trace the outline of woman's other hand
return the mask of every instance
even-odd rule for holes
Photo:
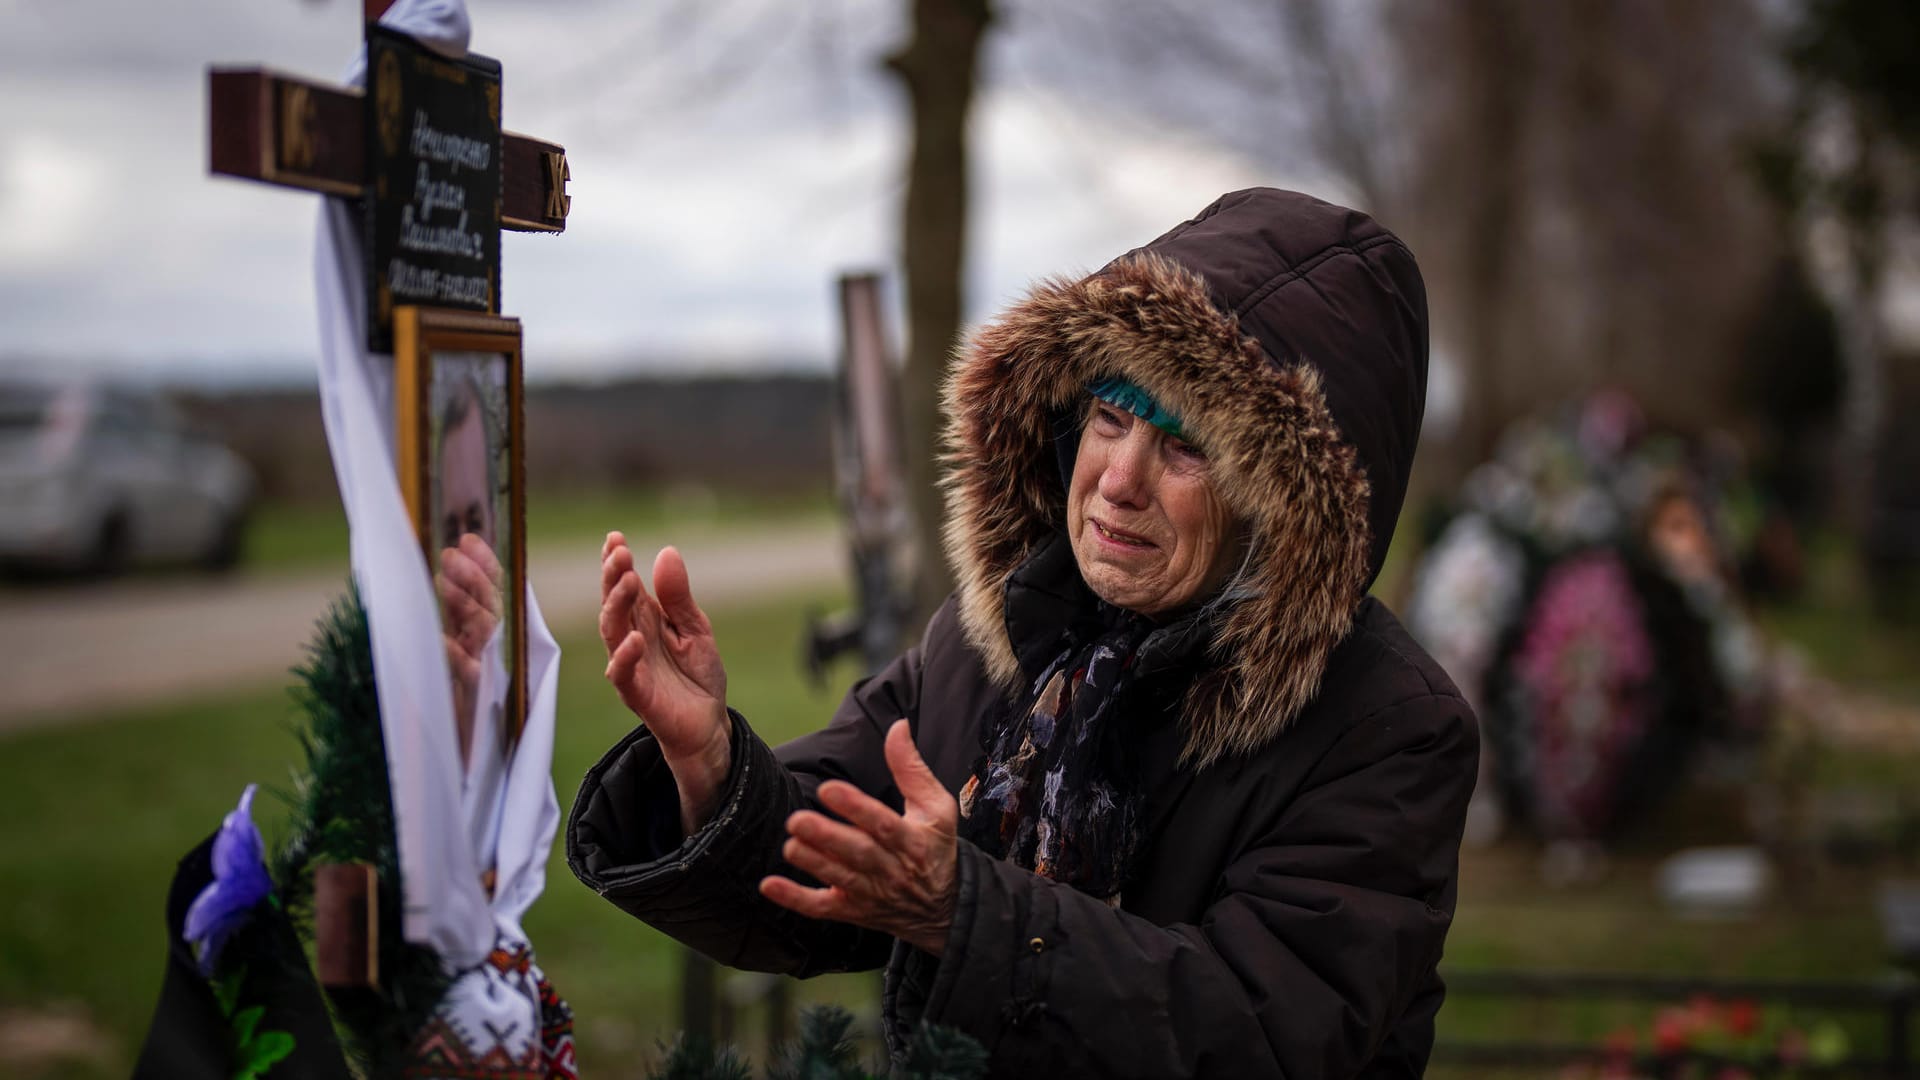
[[[829,780],[819,786],[818,797],[826,807],[845,819],[845,824],[810,809],[791,814],[782,855],[790,864],[822,881],[824,888],[808,888],[784,876],[768,876],[759,883],[762,894],[777,904],[813,918],[837,920],[884,932],[935,956],[942,955],[953,915],[956,895],[958,805],[918,754],[906,719],[894,724],[885,741],[885,756],[905,805],[901,815],[843,780]]]
[[[599,630],[610,659],[605,672],[623,702],[651,731],[679,787],[683,829],[691,835],[711,816],[730,763],[730,722],[725,705],[726,677],[708,618],[694,601],[684,561],[674,547],[663,548],[655,562],[652,576],[657,597],[648,593],[634,569],[633,556],[620,532],[611,532],[604,543]]]

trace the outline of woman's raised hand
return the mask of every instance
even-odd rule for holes
[[[674,547],[663,548],[653,566],[656,597],[648,593],[634,569],[633,556],[620,532],[611,532],[603,546],[599,631],[610,658],[605,673],[624,703],[651,731],[680,789],[683,828],[691,834],[713,811],[730,764],[730,722],[725,705],[726,677],[709,621],[693,599],[684,561]]]
[[[942,955],[953,917],[957,893],[957,844],[958,804],[919,755],[907,719],[897,721],[885,737],[884,756],[904,801],[901,814],[847,782],[833,778],[819,785],[819,802],[842,820],[810,809],[790,814],[782,856],[795,867],[817,878],[821,887],[808,887],[782,875],[767,876],[760,883],[761,894],[773,902],[811,918],[841,921],[884,932],[933,955]]]

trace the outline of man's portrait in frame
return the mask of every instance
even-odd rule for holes
[[[504,771],[525,716],[524,509],[524,492],[520,411],[520,335],[517,320],[428,309],[396,308],[395,381],[401,485],[430,569],[440,613],[464,788],[490,790]]]

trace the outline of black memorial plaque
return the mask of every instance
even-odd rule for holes
[[[369,297],[369,350],[391,352],[393,306],[407,304],[492,313],[500,311],[501,126],[500,121],[501,67],[497,61],[472,54],[459,62],[438,55],[409,37],[373,23],[367,26],[367,150],[369,189],[366,202]]]

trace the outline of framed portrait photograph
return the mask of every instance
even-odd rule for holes
[[[411,306],[396,306],[394,321],[396,451],[402,491],[432,574],[450,672],[463,776],[484,786],[503,776],[527,714],[525,580],[524,467],[521,326],[515,318]]]

